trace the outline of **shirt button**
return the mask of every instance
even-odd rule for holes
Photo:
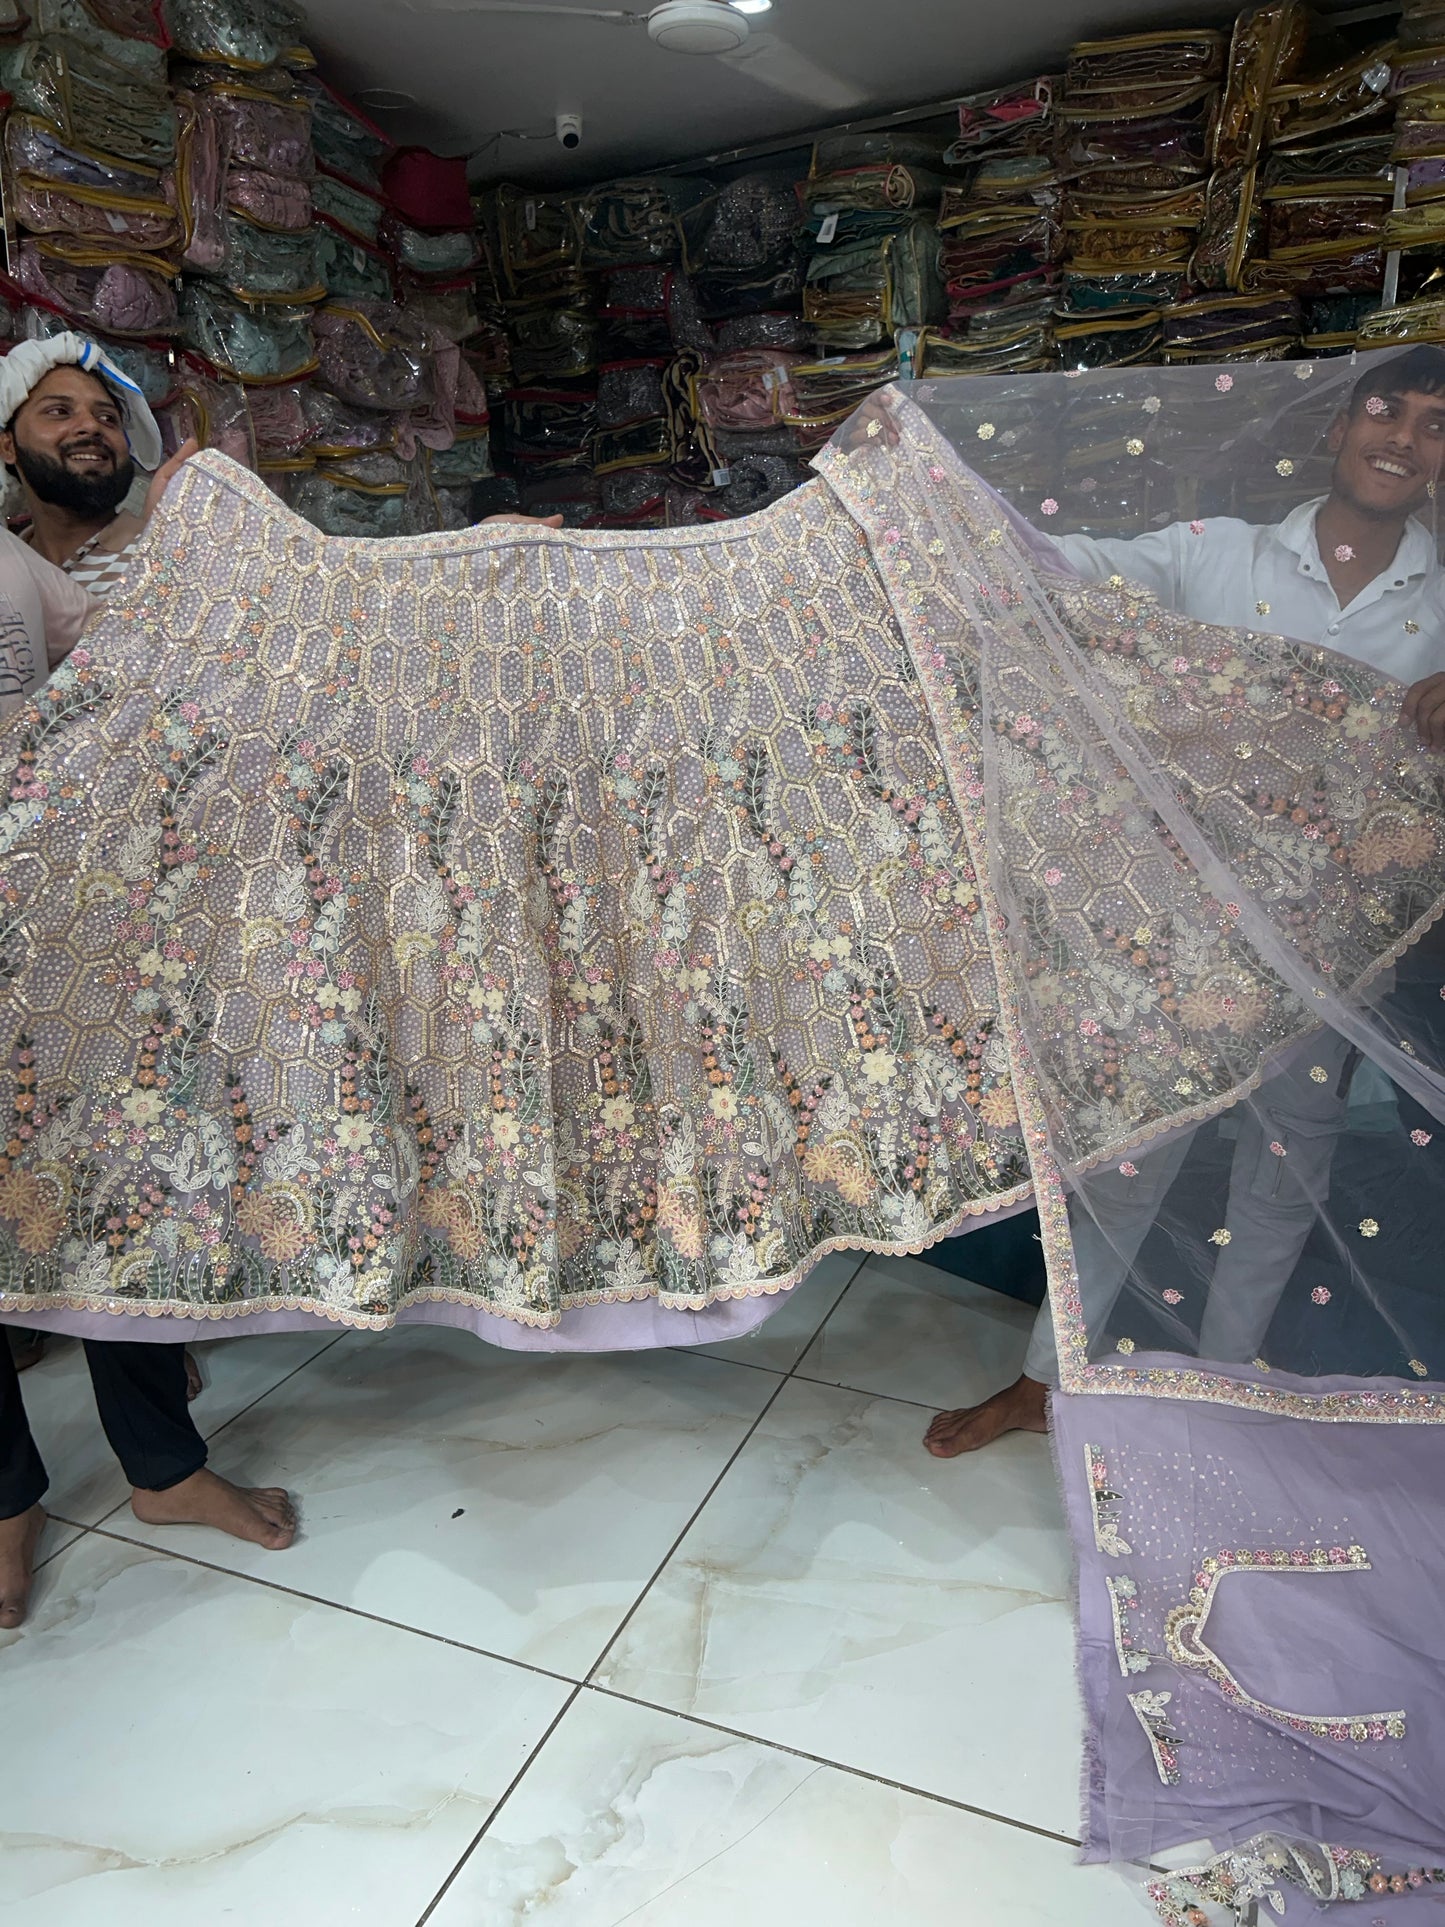
[[[1339,623],[1329,625],[1328,633],[1332,635],[1337,634],[1339,630]]]

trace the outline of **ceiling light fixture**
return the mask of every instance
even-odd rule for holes
[[[403,91],[379,87],[372,87],[360,91],[355,97],[360,104],[374,111],[399,111],[416,107],[418,102],[416,97]]]
[[[748,15],[756,15],[771,10],[772,0],[730,0],[736,12]]]

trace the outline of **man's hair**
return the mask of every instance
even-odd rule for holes
[[[1421,344],[1374,368],[1357,382],[1351,394],[1349,412],[1353,415],[1369,397],[1397,397],[1409,392],[1445,397],[1445,349]]]

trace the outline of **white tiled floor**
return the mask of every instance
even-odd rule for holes
[[[0,1927],[611,1927],[1113,1927],[1143,1914],[1109,1872],[1073,1865],[1080,1741],[1069,1623],[1069,1557],[1045,1442],[1019,1436],[977,1459],[941,1465],[920,1448],[930,1409],[980,1393],[1018,1368],[1029,1318],[1020,1308],[917,1263],[834,1257],[754,1337],[708,1351],[589,1359],[508,1355],[448,1332],[234,1341],[202,1349],[207,1387],[197,1411],[219,1471],[293,1486],[303,1503],[303,1536],[289,1553],[269,1555],[201,1531],[139,1527],[96,1427],[78,1349],[60,1346],[23,1383],[55,1488],[32,1622],[0,1644]]]

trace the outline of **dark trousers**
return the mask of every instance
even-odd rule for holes
[[[205,1465],[208,1452],[189,1414],[183,1346],[176,1344],[85,1340],[84,1347],[101,1424],[131,1486],[161,1491],[179,1483]],[[49,1480],[26,1418],[19,1379],[8,1343],[0,1337],[0,1520],[20,1515],[41,1500]]]

